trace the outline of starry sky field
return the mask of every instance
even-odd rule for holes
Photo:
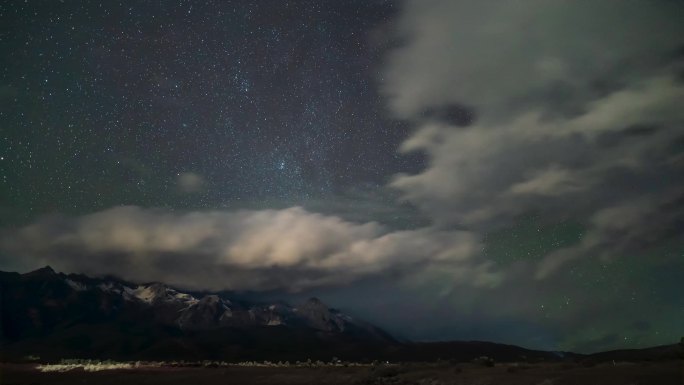
[[[684,334],[684,97],[684,6],[674,0],[615,2],[523,0],[515,2],[484,2],[465,0],[225,1],[27,1],[0,1],[0,270],[27,271],[49,264],[59,271],[117,275],[132,281],[161,281],[191,290],[231,290],[253,296],[295,300],[312,295],[377,324],[396,335],[415,340],[490,340],[535,348],[586,352],[674,343]]]

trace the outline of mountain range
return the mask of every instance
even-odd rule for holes
[[[58,273],[48,266],[25,274],[0,271],[0,358],[11,361],[34,355],[48,361],[64,358],[95,358],[129,360],[200,360],[207,359],[229,361],[262,360],[297,360],[318,359],[328,361],[334,357],[350,361],[392,360],[396,361],[469,360],[486,355],[500,361],[542,361],[583,358],[573,353],[536,351],[515,346],[475,341],[463,342],[417,343],[398,340],[378,327],[329,307],[315,297],[295,306],[282,301],[267,303],[231,298],[225,293],[201,293],[185,292],[159,282],[135,284],[112,277],[94,278],[83,275]],[[678,351],[674,346],[666,353]]]

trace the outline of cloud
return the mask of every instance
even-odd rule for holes
[[[577,183],[579,177],[569,170],[553,166],[537,172],[528,179],[512,185],[509,191],[513,194],[519,194],[556,195],[561,195],[580,190],[587,187]]]
[[[475,259],[479,241],[469,232],[417,230],[390,232],[375,222],[360,224],[345,221],[337,217],[312,213],[297,207],[281,210],[180,212],[124,206],[74,218],[57,217],[45,218],[33,224],[5,233],[0,242],[0,247],[4,252],[24,256],[32,266],[50,264],[58,270],[91,274],[113,274],[136,281],[158,280],[194,289],[245,289],[256,290],[279,289],[291,290],[348,283],[361,278],[392,271],[399,276],[412,274],[428,264],[437,263],[465,272],[473,270],[473,274],[462,274],[461,281],[479,285],[496,284],[495,274]]]
[[[584,1],[554,2],[535,0],[500,2],[418,0],[406,2],[397,30],[407,43],[388,56],[382,89],[394,115],[415,122],[418,130],[401,145],[402,152],[422,151],[428,156],[429,166],[419,174],[395,176],[391,184],[405,200],[418,206],[438,228],[461,228],[481,234],[512,224],[522,213],[539,212],[551,222],[569,218],[588,227],[581,245],[549,253],[534,270],[537,278],[546,278],[568,263],[587,256],[620,256],[627,252],[644,252],[682,227],[684,212],[674,208],[682,202],[684,187],[684,130],[682,60],[677,54],[684,44],[684,26],[676,15],[681,14],[682,5],[675,2],[631,2],[616,4]],[[464,111],[461,115],[434,111]],[[644,223],[660,220],[656,227]]]
[[[609,2],[598,3],[585,0],[566,2],[549,2],[541,0],[528,0],[512,2],[453,1],[445,0],[410,0],[405,2],[401,18],[397,23],[398,33],[407,43],[389,55],[382,90],[389,99],[392,110],[399,116],[412,118],[427,110],[455,104],[466,104],[482,110],[488,119],[515,111],[525,110],[541,103],[555,107],[573,107],[575,102],[591,100],[642,75],[643,70],[662,63],[663,53],[670,55],[681,47],[683,28],[677,16],[681,10],[681,4],[666,1],[617,3]]]
[[[176,181],[177,187],[180,192],[188,194],[197,192],[201,191],[204,187],[206,182],[204,178],[200,175],[196,173],[190,172],[182,172],[177,175]]]
[[[681,242],[681,232],[684,227],[684,189],[679,185],[671,191],[660,192],[655,195],[645,195],[616,205],[603,208],[597,211],[590,217],[587,234],[578,245],[558,250],[546,256],[539,265],[536,271],[536,278],[545,278],[555,272],[568,262],[587,256],[593,256],[605,262],[616,257],[638,253],[674,242]]]

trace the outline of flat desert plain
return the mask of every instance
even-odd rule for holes
[[[682,361],[663,362],[623,363],[606,363],[589,366],[571,363],[520,364],[498,364],[492,367],[473,364],[459,364],[433,363],[346,367],[334,366],[308,368],[300,367],[256,367],[234,366],[211,368],[183,367],[156,367],[89,372],[79,369],[62,372],[41,372],[34,364],[0,364],[0,384],[7,385],[51,384],[118,384],[132,385],[145,384],[183,385],[190,384],[202,385],[229,384],[321,384],[405,384],[438,385],[592,385],[684,385],[684,371]]]

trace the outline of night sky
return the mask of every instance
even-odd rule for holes
[[[64,1],[0,1],[0,269],[24,272],[49,264],[59,271],[117,275],[138,282],[157,280],[192,290],[233,290],[259,297],[297,299],[313,295],[405,338],[420,340],[476,339],[518,344],[526,347],[586,352],[674,343],[684,334],[684,65],[684,3],[672,1],[595,2],[406,0],[402,1]]]

